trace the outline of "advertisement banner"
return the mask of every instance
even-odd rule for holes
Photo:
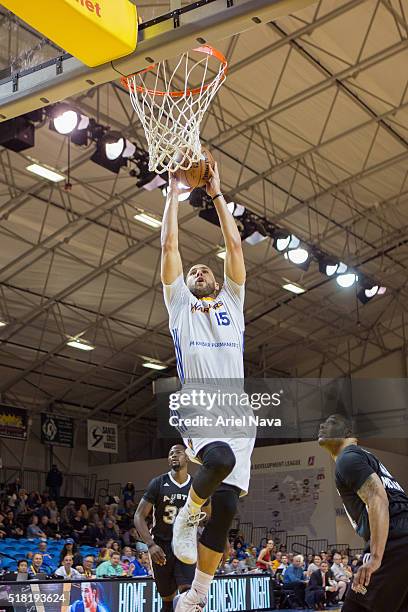
[[[98,612],[161,612],[162,602],[152,578],[137,578],[132,580],[103,580],[67,582],[28,582],[0,583],[0,606],[8,606],[16,612],[79,612],[89,608]],[[243,576],[231,576],[216,577],[211,584],[207,605],[203,612],[261,611],[274,608],[272,581],[270,575],[258,574]]]
[[[73,448],[74,422],[72,418],[41,413],[41,442],[44,444]]]
[[[88,420],[88,450],[109,453],[118,453],[118,429],[116,424],[102,421]]]
[[[27,436],[27,412],[24,410],[2,404],[0,404],[0,437],[11,438],[22,440],[26,440]]]

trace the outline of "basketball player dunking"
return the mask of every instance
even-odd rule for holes
[[[221,290],[209,266],[202,264],[193,265],[184,281],[182,263],[178,247],[178,188],[175,176],[171,177],[162,226],[162,266],[161,271],[165,303],[169,313],[169,325],[175,345],[179,377],[184,388],[193,380],[244,380],[243,355],[244,319],[243,315],[245,268],[240,235],[234,219],[221,192],[218,169],[216,164],[205,189],[212,199],[218,215],[226,249],[224,281]],[[185,505],[178,514],[173,527],[173,551],[182,562],[197,565],[191,589],[178,597],[175,609],[179,612],[200,612],[205,605],[210,584],[223,554],[228,532],[236,512],[239,496],[247,492],[250,478],[250,459],[254,444],[254,438],[220,437],[213,433],[207,437],[183,435],[189,456],[201,464],[195,476]],[[211,497],[212,514],[200,538],[197,561],[197,525],[201,517],[201,509],[206,500]]]

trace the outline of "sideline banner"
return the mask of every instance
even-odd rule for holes
[[[118,453],[118,429],[117,424],[102,421],[88,420],[88,450],[109,453]]]
[[[24,410],[2,404],[0,404],[0,437],[10,438],[22,440],[26,440],[27,436],[27,412]]]
[[[154,582],[151,578],[138,578],[131,580],[109,580],[49,582],[32,581],[28,582],[0,583],[0,606],[8,606],[16,612],[79,612],[84,610],[84,602],[94,602],[96,612],[160,612],[162,603]],[[271,577],[263,574],[239,575],[233,575],[216,577],[211,584],[208,601],[204,612],[221,612],[267,610],[273,609],[273,591]]]

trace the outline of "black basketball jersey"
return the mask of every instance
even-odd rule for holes
[[[366,506],[357,493],[360,488],[371,474],[376,473],[382,482],[388,497],[390,522],[389,529],[389,539],[408,535],[408,498],[401,486],[374,454],[356,445],[349,445],[342,451],[336,462],[335,480],[337,489],[341,497],[348,516],[358,534],[368,542],[370,538],[370,530],[368,512]]]
[[[151,530],[154,540],[159,541],[172,541],[173,525],[178,512],[185,504],[191,485],[191,479],[190,474],[184,484],[179,485],[172,477],[170,472],[158,476],[151,481],[143,497],[145,500],[153,504],[153,526]]]

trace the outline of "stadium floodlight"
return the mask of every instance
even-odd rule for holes
[[[129,158],[133,156],[136,151],[136,146],[128,140],[123,137],[119,132],[108,132],[102,139],[103,144],[104,142],[106,156],[108,160],[112,161],[116,160],[120,158]]]
[[[287,254],[288,259],[293,263],[297,265],[299,265],[303,264],[308,260],[309,256],[309,252],[304,248],[296,248],[298,249],[289,250]]]
[[[336,276],[336,281],[339,286],[343,288],[348,288],[350,287],[358,281],[358,276],[353,272],[347,272],[349,273],[341,274]]]
[[[362,282],[362,288],[358,291],[357,296],[360,301],[364,304],[368,302],[373,298],[378,295],[383,295],[386,291],[386,287],[383,287],[378,284],[374,283],[370,283],[369,281],[364,281],[366,282]]]
[[[60,111],[56,110],[51,122],[51,127],[57,132],[62,135],[67,135],[71,133],[75,130],[84,130],[88,128],[90,121],[88,117],[72,109],[61,109]]]
[[[296,284],[292,282],[288,282],[281,286],[283,288],[288,291],[293,293],[299,295],[306,292],[306,289],[303,288],[297,284]]]
[[[323,256],[319,258],[319,269],[321,273],[326,275],[330,277],[336,274],[344,274],[347,270],[347,265],[335,258],[327,256]]]
[[[275,231],[273,236],[274,240],[273,244],[275,248],[278,252],[284,252],[290,249],[294,249],[298,248],[300,244],[300,240],[294,235],[289,232],[282,230]]]

